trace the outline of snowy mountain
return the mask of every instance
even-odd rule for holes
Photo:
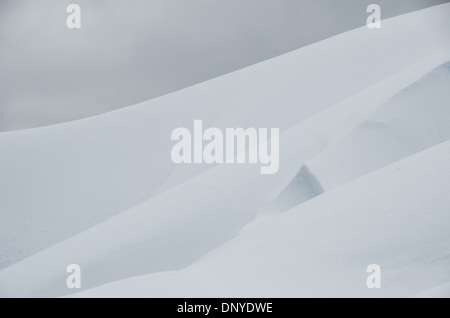
[[[64,296],[79,291],[66,288],[66,265],[76,263],[82,267],[82,296],[346,296],[414,296],[450,281],[448,196],[450,144],[449,88],[450,78],[450,37],[441,30],[450,15],[450,3],[383,21],[381,30],[360,28],[241,70],[135,106],[83,120],[41,128],[0,134],[0,279],[0,296]],[[217,127],[280,127],[280,171],[274,175],[261,175],[255,165],[174,165],[170,159],[171,131],[178,127],[192,127],[194,119],[202,119],[205,125]],[[365,268],[374,262],[383,268],[383,288],[375,291],[367,289]]]

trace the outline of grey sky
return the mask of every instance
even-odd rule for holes
[[[382,17],[386,18],[450,0],[219,0],[43,0],[0,0],[0,131],[14,130],[63,122],[93,115],[130,105],[173,91],[281,54],[339,33],[364,25],[367,17],[366,8],[369,3],[379,3],[382,8]],[[78,3],[82,10],[82,29],[71,30],[66,27],[66,8],[69,3]]]

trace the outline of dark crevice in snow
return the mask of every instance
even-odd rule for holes
[[[297,205],[307,201],[325,192],[321,184],[314,174],[312,173],[306,165],[303,165],[299,171],[293,179],[277,198],[274,202],[274,206],[278,212],[283,212]]]

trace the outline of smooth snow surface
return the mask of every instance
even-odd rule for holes
[[[282,211],[288,208],[306,201],[320,194],[325,190],[329,190],[346,183],[401,159],[450,139],[450,61],[435,69],[412,85],[401,91],[393,98],[384,104],[346,136],[336,142],[306,164],[299,172],[289,186],[285,189],[276,202],[278,208]]]
[[[334,296],[353,297],[409,297],[447,280],[450,274],[450,230],[448,183],[450,178],[450,141],[394,164],[347,185],[318,197],[283,214],[262,216],[243,229],[238,237],[225,244],[182,271],[158,273],[117,282],[81,293],[77,296],[89,296],[210,297],[307,297],[311,296],[330,297]],[[379,264],[382,269],[382,289],[371,290],[366,287],[366,269],[369,264]]]
[[[48,127],[0,134],[0,296],[66,296],[80,291],[66,288],[66,266],[75,263],[82,267],[82,296],[322,296],[413,296],[449,281],[450,227],[449,205],[450,173],[449,117],[450,37],[441,28],[449,24],[450,4],[445,4],[384,21],[381,30],[360,28],[241,70],[144,103],[92,118]],[[259,165],[173,165],[170,156],[172,130],[179,127],[192,128],[194,119],[202,119],[205,127],[280,127],[280,171],[274,175],[260,175]],[[367,266],[374,263],[382,266],[382,289],[369,291],[365,284]]]
[[[450,282],[449,282],[428,290],[417,295],[416,298],[450,298]]]

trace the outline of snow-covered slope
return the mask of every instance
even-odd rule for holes
[[[398,94],[374,113],[343,139],[322,153],[308,165],[324,187],[330,189],[352,180],[400,159],[442,142],[450,138],[450,62],[448,62],[428,74],[423,78]]]
[[[448,283],[442,284],[436,287],[430,289],[426,291],[422,292],[417,295],[416,294],[416,298],[450,298],[450,282]]]
[[[0,228],[0,268],[7,266],[150,198],[209,168],[198,166],[175,167],[170,160],[170,133],[175,127],[191,127],[193,119],[202,118],[206,124],[221,127],[279,127],[283,130],[296,124],[318,112],[448,47],[450,39],[441,29],[448,21],[449,8],[447,4],[385,21],[381,30],[358,29],[199,85],[132,107],[89,119],[43,128],[0,134]],[[405,83],[397,83],[391,93],[439,63],[435,61],[414,74],[407,76]]]
[[[238,235],[241,229],[252,220],[260,224],[259,214],[272,211],[273,202],[295,177],[300,168],[330,146],[335,145],[396,94],[441,64],[450,60],[450,39],[441,30],[450,13],[450,5],[444,5],[384,21],[382,30],[358,29],[242,70],[136,106],[85,120],[32,130],[0,134],[0,249],[1,261],[9,264],[28,256],[32,256],[0,271],[0,296],[59,296],[75,292],[65,287],[66,265],[76,263],[82,267],[83,289],[91,288],[113,281],[143,274],[180,270]],[[192,127],[193,119],[203,119],[205,126],[228,127],[280,127],[280,172],[275,175],[260,175],[258,165],[212,166],[173,166],[170,157],[170,132],[177,127]],[[406,44],[400,46],[394,45],[400,41]],[[322,189],[316,186],[317,195]]]
[[[147,297],[308,297],[312,296],[373,297],[409,297],[448,280],[450,276],[450,217],[449,213],[450,199],[448,192],[450,176],[450,141],[434,148],[401,161],[298,206],[285,213],[260,217],[242,230],[239,236],[201,259],[184,270],[160,273],[128,279],[83,292],[76,296],[93,297],[136,296]],[[366,267],[371,264],[381,265],[381,289],[374,290],[366,288]]]
[[[418,81],[400,92],[378,109],[352,131],[343,138],[338,140],[306,164],[287,187],[276,201],[277,208],[282,211],[331,189],[346,183],[396,161],[450,139],[450,62],[446,62],[432,71]]]
[[[279,173],[275,175],[260,175],[258,166],[218,166],[187,181],[107,221],[10,267],[0,272],[0,282],[6,295],[47,296],[61,295],[71,292],[62,283],[66,274],[60,269],[74,262],[83,267],[83,287],[88,288],[111,281],[147,273],[181,269],[238,234],[240,229],[259,213],[270,210],[273,201],[304,162],[314,157],[333,139],[346,133],[386,99],[385,95],[392,86],[392,82],[400,82],[410,70],[400,73],[314,116],[280,135],[280,150],[282,154]],[[362,107],[361,100],[371,100]]]

